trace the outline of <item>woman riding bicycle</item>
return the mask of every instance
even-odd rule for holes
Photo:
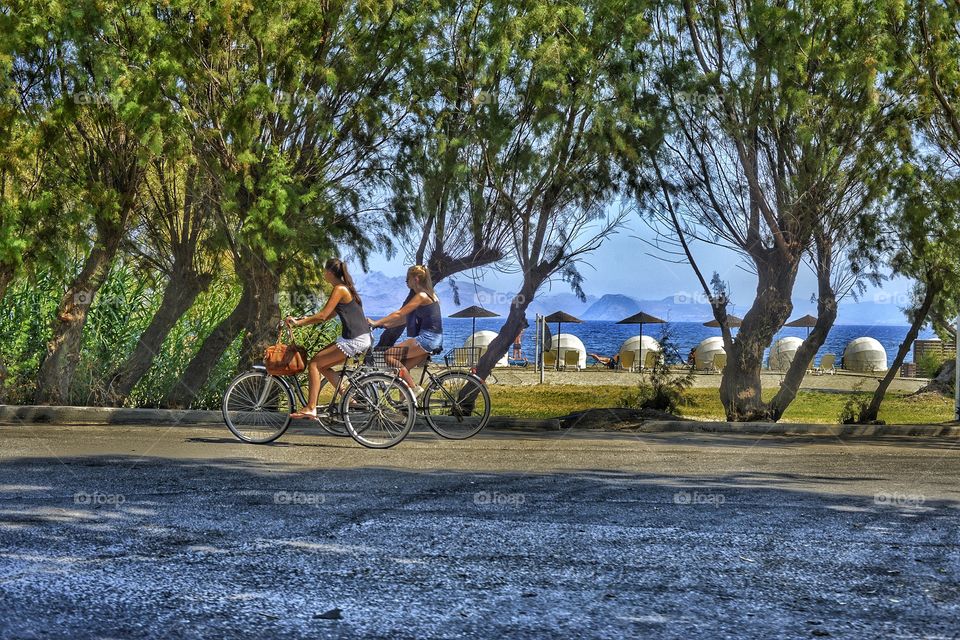
[[[407,339],[386,351],[385,361],[390,365],[398,368],[400,376],[417,397],[423,392],[422,388],[416,384],[409,372],[410,368],[416,367],[426,361],[431,354],[438,353],[442,350],[442,320],[439,299],[434,290],[429,272],[422,264],[408,268],[407,277],[407,285],[415,294],[400,309],[377,321],[369,321],[372,328],[388,328],[406,325]]]
[[[337,389],[342,375],[333,370],[334,366],[344,363],[347,358],[367,351],[372,343],[369,325],[362,308],[361,301],[345,263],[336,258],[330,258],[325,264],[324,279],[334,287],[324,309],[314,315],[300,318],[287,317],[285,321],[288,326],[301,326],[325,322],[335,314],[339,316],[342,326],[342,334],[334,344],[329,345],[317,353],[311,360],[308,367],[309,381],[307,404],[300,411],[290,414],[292,418],[317,418],[316,409],[320,390],[322,374]]]

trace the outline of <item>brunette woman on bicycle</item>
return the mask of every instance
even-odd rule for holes
[[[301,326],[326,322],[336,313],[342,323],[342,334],[337,341],[318,352],[311,360],[308,366],[309,382],[306,407],[290,415],[296,419],[302,418],[317,419],[316,410],[321,383],[321,374],[337,389],[340,382],[341,374],[333,370],[334,366],[344,363],[347,358],[368,351],[372,342],[369,326],[361,305],[361,300],[345,264],[337,258],[330,258],[325,264],[324,279],[333,286],[329,300],[321,311],[313,315],[300,318],[287,317],[285,321],[288,326]]]

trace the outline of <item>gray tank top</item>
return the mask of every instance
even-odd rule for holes
[[[342,327],[342,337],[345,339],[352,339],[363,335],[369,333],[368,323],[362,308],[355,298],[348,303],[340,303],[336,305],[335,309],[341,321]]]

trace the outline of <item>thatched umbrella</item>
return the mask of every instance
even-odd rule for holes
[[[559,368],[560,354],[560,339],[561,327],[563,322],[572,323],[582,323],[583,321],[563,311],[557,311],[543,318],[545,322],[557,322],[558,326],[557,333],[557,368]]]
[[[807,336],[809,338],[810,328],[816,326],[817,318],[808,314],[785,324],[786,327],[794,327],[796,328],[803,327],[807,328]]]
[[[640,343],[642,348],[642,336],[643,338],[642,328],[644,324],[661,324],[666,323],[666,321],[641,311],[640,312],[622,320],[617,322],[617,324],[638,324],[639,326]]]
[[[727,326],[730,328],[736,328],[741,326],[743,319],[737,316],[733,315],[727,315]],[[716,328],[720,328],[720,324],[715,318],[702,324],[706,327]]]
[[[500,315],[494,312],[475,305],[463,309],[454,313],[449,316],[451,318],[472,318],[471,345],[471,362],[474,359],[475,349],[476,318],[500,317]]]

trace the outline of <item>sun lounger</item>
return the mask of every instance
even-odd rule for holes
[[[837,370],[835,366],[836,358],[836,354],[825,354],[821,359],[820,365],[814,370],[818,375],[829,374],[836,374]]]
[[[636,351],[627,351],[623,353],[622,352],[619,367],[620,369],[626,371],[631,371],[634,369],[637,353]]]
[[[556,351],[546,351],[543,355],[543,364],[545,369],[552,369],[556,368],[557,362]]]

